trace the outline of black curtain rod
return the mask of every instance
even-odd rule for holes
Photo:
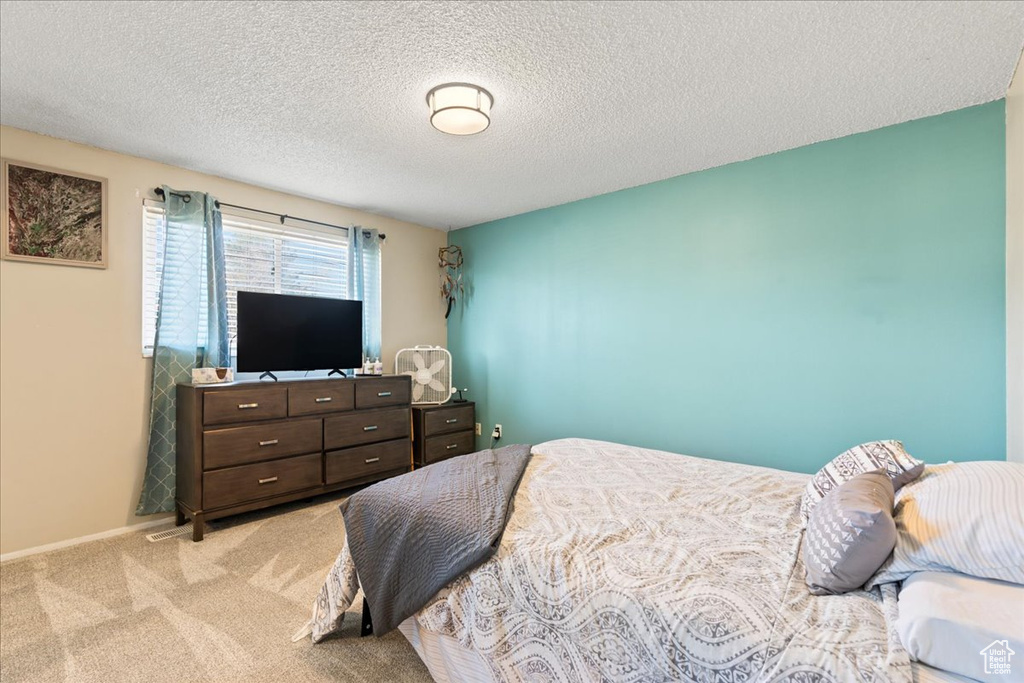
[[[286,219],[308,223],[336,229],[351,229],[345,226],[340,226],[319,221],[292,216],[249,207],[242,206],[219,201],[215,201],[217,208],[228,207],[277,217],[283,226]],[[191,194],[173,192],[173,194],[182,198],[185,203],[191,202]],[[155,194],[163,199],[164,196],[164,189],[159,187],[154,189]],[[380,233],[379,236],[381,240],[385,240],[387,235]]]

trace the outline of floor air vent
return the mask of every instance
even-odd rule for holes
[[[183,536],[191,536],[193,531],[193,524],[190,522],[178,527],[174,527],[170,529],[150,534],[146,536],[147,540],[151,542],[156,542]],[[211,531],[212,527],[207,523],[206,530]]]

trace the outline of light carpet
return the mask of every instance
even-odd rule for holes
[[[32,681],[104,682],[261,681],[431,681],[428,672],[404,637],[397,630],[383,637],[358,638],[361,598],[346,617],[343,635],[313,647],[308,640],[292,644],[290,637],[309,618],[313,601],[343,542],[343,526],[338,507],[341,497],[335,495],[224,520],[198,544],[182,537],[151,543],[144,536],[162,527],[10,561],[0,564],[0,678],[3,682]]]

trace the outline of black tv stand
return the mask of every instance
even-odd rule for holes
[[[265,371],[259,376],[258,381],[262,381],[265,377],[269,377],[273,381],[277,383],[278,379],[271,371]]]
[[[335,368],[329,371],[327,376],[330,377],[336,374],[342,377],[348,377],[347,373],[343,370]]]

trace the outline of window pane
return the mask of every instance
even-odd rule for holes
[[[338,298],[344,298],[347,285],[345,255],[344,250],[326,246],[316,246],[293,240],[285,240],[281,244],[281,293]]]
[[[236,349],[235,339],[237,331],[236,304],[238,290],[346,299],[348,258],[347,235],[341,231],[283,227],[228,214],[223,217],[229,337],[233,356]],[[162,203],[146,202],[143,213],[145,237],[144,261],[143,326],[144,353],[151,352],[155,329],[162,261],[162,248],[166,228]],[[379,263],[366,263],[367,272],[374,273],[379,285]],[[201,319],[202,330],[206,328],[205,294]],[[367,315],[380,313],[367,311]]]
[[[142,335],[144,355],[151,355],[152,351],[158,307],[159,284],[162,273],[166,229],[163,209],[146,204],[143,207],[143,228],[144,232],[143,253],[143,296]]]
[[[228,328],[231,356],[235,355],[237,327],[236,308],[237,294],[239,290],[271,293],[275,292],[275,239],[259,234],[225,227],[224,234],[226,282],[227,292]]]

